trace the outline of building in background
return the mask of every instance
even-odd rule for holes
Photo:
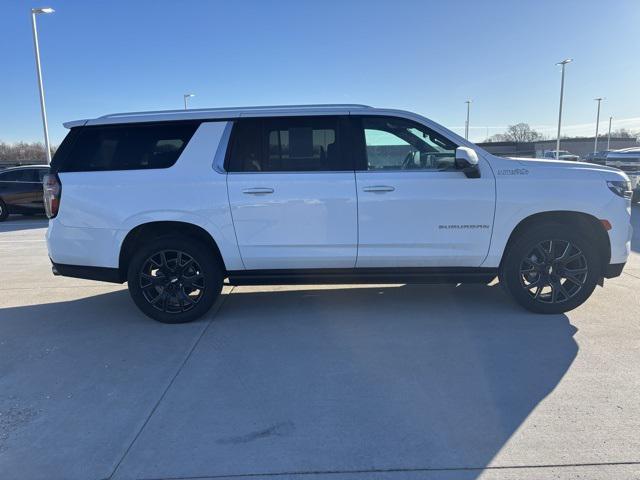
[[[527,142],[488,142],[478,143],[476,144],[494,155],[509,157],[509,156],[539,158],[543,157],[545,151],[555,150],[556,144],[556,139],[550,140]],[[560,140],[561,149],[577,155],[582,159],[587,155],[593,152],[595,137],[582,137],[580,138],[568,138]],[[616,138],[612,137],[610,143],[610,150],[626,148],[638,147],[639,144],[636,138]],[[607,141],[606,137],[599,137],[599,143],[603,149],[606,148]]]

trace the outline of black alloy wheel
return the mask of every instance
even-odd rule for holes
[[[577,246],[566,240],[548,240],[537,244],[525,257],[521,262],[520,271],[521,285],[534,300],[543,303],[561,303],[569,300],[579,293],[584,286],[588,276],[588,264],[585,256]]]
[[[193,308],[203,297],[205,290],[205,280],[200,266],[188,253],[178,250],[162,250],[149,257],[143,264],[139,276],[139,283],[144,297],[152,307],[162,312],[174,313],[185,312]]]
[[[7,219],[8,215],[9,215],[7,206],[6,205],[2,199],[0,199],[0,222],[1,222]]]
[[[130,259],[127,271],[128,286],[132,298],[141,311],[151,318],[164,323],[184,323],[192,321],[204,315],[214,304],[222,289],[224,274],[224,268],[211,248],[196,239],[179,235],[167,235],[152,240],[142,241]]]
[[[592,293],[602,275],[603,261],[602,254],[593,238],[593,232],[575,226],[556,223],[547,223],[539,225],[533,225],[521,231],[511,241],[504,255],[499,272],[500,283],[521,306],[533,312],[547,314],[556,314],[569,311],[581,305]]]

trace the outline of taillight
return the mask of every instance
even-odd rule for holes
[[[46,214],[48,218],[54,218],[58,213],[61,195],[61,185],[58,176],[55,174],[46,174],[43,179],[44,201]]]

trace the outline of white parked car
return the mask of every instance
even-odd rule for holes
[[[620,169],[626,173],[631,182],[632,189],[634,192],[633,197],[633,201],[636,202],[640,201],[640,148],[636,147],[634,148],[630,148],[608,151],[605,157],[605,165]]]
[[[565,150],[550,150],[543,153],[543,158],[547,159],[551,159],[571,161],[579,161],[580,157]]]
[[[408,112],[353,105],[264,107],[115,114],[66,124],[71,130],[56,153],[45,186],[45,200],[50,220],[46,239],[55,274],[123,283],[127,281],[133,301],[150,317],[169,324],[190,321],[206,313],[220,293],[225,277],[232,285],[267,284],[489,282],[497,276],[518,303],[533,312],[554,313],[569,311],[584,302],[603,279],[620,275],[630,251],[630,182],[623,172],[607,167],[574,162],[497,158],[427,118]]]

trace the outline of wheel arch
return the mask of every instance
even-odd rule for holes
[[[611,246],[609,236],[600,220],[594,216],[583,212],[571,211],[547,211],[533,214],[521,220],[512,231],[502,253],[500,264],[501,269],[506,255],[514,241],[528,229],[534,226],[545,224],[554,224],[571,225],[588,235],[592,235],[597,248],[601,256],[601,262],[602,272],[604,272],[611,259]]]
[[[126,278],[129,262],[138,245],[147,239],[154,238],[165,235],[178,235],[199,240],[208,247],[210,248],[213,254],[224,270],[226,271],[225,263],[218,244],[209,232],[200,226],[188,222],[178,221],[166,221],[162,220],[149,222],[138,225],[129,231],[121,244],[118,264],[121,277]]]

